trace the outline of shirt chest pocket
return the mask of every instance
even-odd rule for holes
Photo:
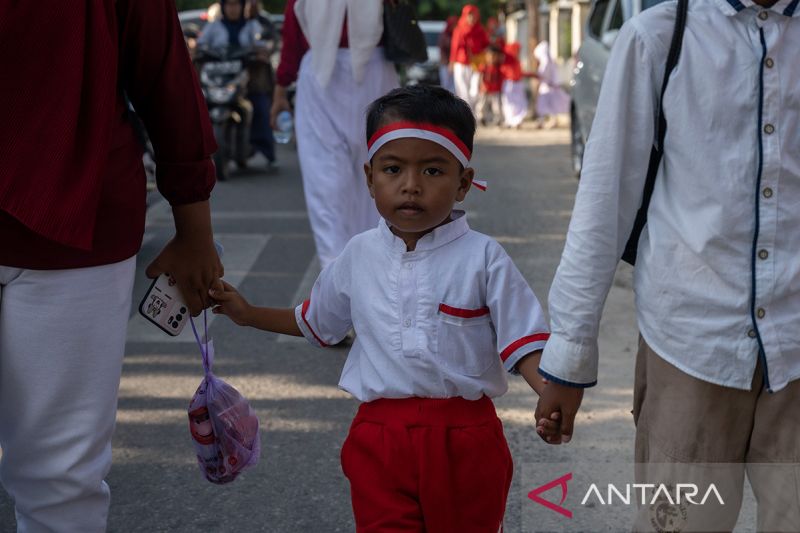
[[[485,373],[499,358],[496,352],[495,343],[495,334],[490,319],[489,309],[485,307],[476,309],[451,306],[441,303],[438,310],[437,335],[437,350],[438,358],[445,368],[455,373],[470,376],[479,376]]]

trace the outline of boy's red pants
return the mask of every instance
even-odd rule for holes
[[[361,405],[342,448],[341,457],[343,470],[350,482],[353,509],[358,532],[496,532],[500,530],[513,471],[511,455],[492,401],[486,396],[474,402],[462,398],[434,399],[417,398],[376,400]]]

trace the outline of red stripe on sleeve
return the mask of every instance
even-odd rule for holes
[[[502,361],[505,362],[509,356],[523,346],[532,343],[539,341],[545,341],[549,339],[550,333],[540,333],[524,337],[517,340],[512,343],[501,352],[500,356]]]
[[[442,303],[439,306],[439,311],[445,314],[461,318],[473,318],[483,316],[490,312],[489,308],[485,307],[477,309],[465,309],[452,307]]]
[[[310,300],[305,300],[303,303],[301,313],[302,318],[305,324],[311,332],[314,337],[319,343],[323,347],[328,347],[328,344],[322,341],[319,336],[315,333],[313,329],[310,325],[306,318],[306,313],[308,308],[310,304]]]

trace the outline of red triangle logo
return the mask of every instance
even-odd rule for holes
[[[562,506],[567,496],[568,489],[567,482],[572,479],[572,472],[553,480],[529,492],[528,497],[535,502],[568,518],[572,518],[572,512]],[[541,494],[557,486],[561,486],[561,498],[558,505],[541,497]]]

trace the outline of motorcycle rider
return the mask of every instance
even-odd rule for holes
[[[255,48],[257,52],[255,56],[256,61],[263,62],[269,62],[269,54],[259,53],[263,47],[256,47],[262,38],[264,30],[257,18],[245,18],[245,11],[246,0],[222,0],[222,17],[211,23],[204,28],[197,42],[198,47],[213,49],[227,47],[232,49],[237,48]],[[254,118],[254,108],[259,108],[263,103],[263,91],[248,90],[248,98],[250,102],[241,102],[246,119],[247,129],[252,128],[255,134],[251,140],[256,148],[263,153],[271,166],[275,160],[274,149],[270,131],[269,139],[265,142],[263,128],[259,128],[258,123],[254,124],[253,119],[258,119],[258,112]],[[247,163],[245,156],[237,157],[237,163],[240,168],[246,167]]]

